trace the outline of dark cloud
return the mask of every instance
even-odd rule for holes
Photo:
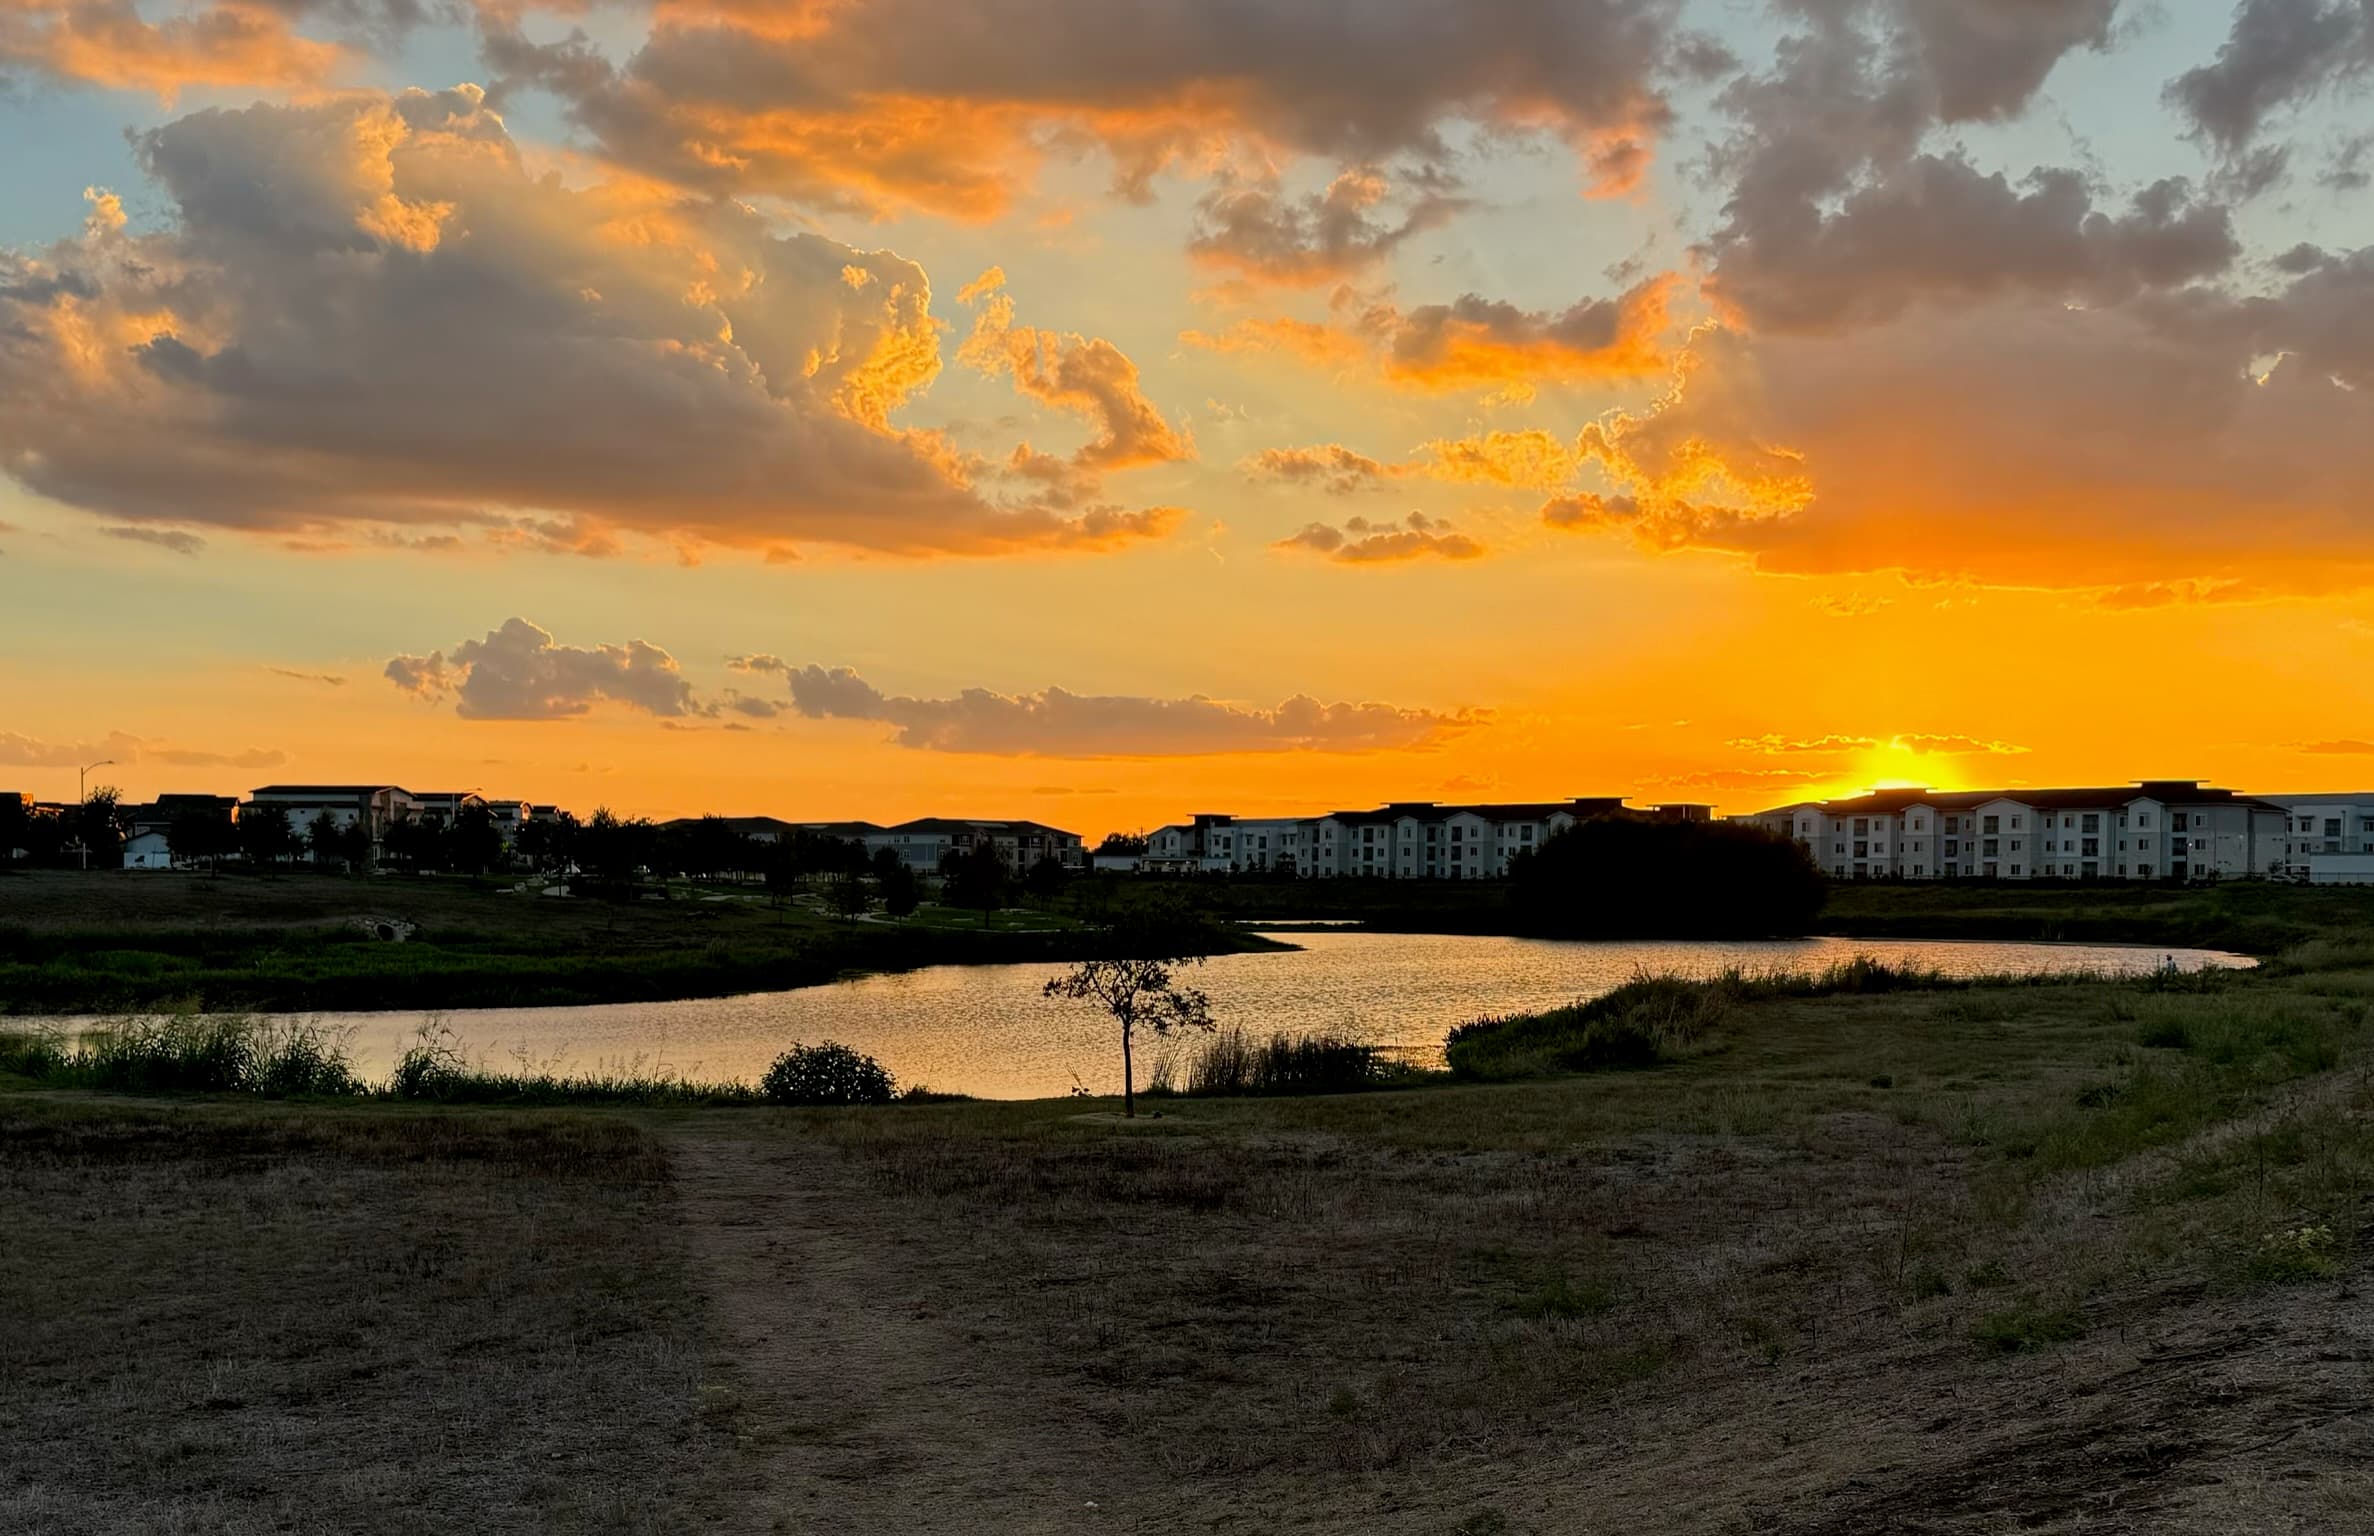
[[[1381,487],[1397,470],[1339,444],[1325,444],[1312,447],[1265,449],[1241,461],[1238,467],[1251,479],[1318,488],[1332,495],[1349,495]]]
[[[986,498],[942,439],[890,421],[939,371],[941,334],[926,274],[909,260],[800,233],[780,239],[746,206],[528,174],[501,123],[469,87],[438,94],[348,95],[301,105],[201,112],[139,137],[137,149],[177,214],[164,232],[132,235],[114,198],[99,196],[83,236],[18,267],[12,290],[58,289],[48,299],[0,298],[0,465],[37,492],[118,518],[334,536],[341,529],[468,525],[497,540],[599,553],[623,532],[776,551],[803,539],[909,554],[1110,547],[1173,527],[1173,509],[1074,517]],[[1090,398],[1125,406],[1112,358],[1098,354],[1064,370]],[[1165,440],[1128,417],[1100,463],[1140,462]],[[121,352],[77,351],[75,335],[144,333]]]
[[[1828,215],[1728,225],[1710,243],[1717,264],[1709,289],[1763,329],[1817,329],[1887,318],[1926,295],[1976,298],[2015,288],[2114,303],[2146,288],[2175,286],[2224,272],[2241,252],[2224,208],[2194,202],[2182,181],[2161,181],[2137,196],[2128,212],[2116,215],[2097,210],[2082,177],[2069,170],[2039,169],[2017,187],[2000,174],[1983,174],[1963,159],[1921,155],[1872,184],[1856,188]]]
[[[310,672],[276,666],[268,666],[264,670],[273,675],[292,680],[319,684],[331,687],[343,687],[348,680],[342,675]]]
[[[1163,757],[1296,751],[1351,753],[1422,748],[1483,723],[1475,712],[1444,713],[1372,703],[1324,703],[1299,695],[1272,709],[1247,707],[1198,696],[1171,699],[1073,694],[1059,688],[1012,696],[971,688],[952,698],[924,699],[884,694],[850,669],[810,666],[789,676],[794,708],[806,718],[880,721],[896,727],[892,740],[907,748],[991,755],[1066,758]]]
[[[1378,565],[1426,559],[1461,561],[1481,558],[1488,551],[1478,541],[1454,530],[1450,522],[1413,511],[1399,524],[1352,517],[1339,527],[1316,521],[1272,546],[1280,550],[1318,553],[1339,564]]]
[[[2298,749],[2304,753],[2316,755],[2374,755],[2374,742],[2356,738],[2344,738],[2306,743]]]
[[[966,217],[988,217],[1010,205],[1049,146],[1103,148],[1122,190],[1140,192],[1158,169],[1220,138],[1353,164],[1448,156],[1442,128],[1455,120],[1564,138],[1600,179],[1623,174],[1670,115],[1658,78],[1703,63],[1701,42],[1675,32],[1679,0],[1376,0],[1353,11],[1286,0],[985,0],[955,8],[934,0],[853,0],[823,8],[670,5],[633,59],[613,67],[581,37],[537,45],[493,11],[481,11],[489,64],[505,81],[556,92],[573,119],[610,157],[684,184],[860,209],[909,204]]]
[[[469,719],[547,720],[582,716],[604,700],[666,718],[706,712],[669,653],[642,640],[588,648],[562,645],[540,627],[516,616],[481,639],[465,641],[448,652],[391,658],[383,673],[399,690],[428,700],[454,696],[457,714]]]
[[[2374,4],[2366,0],[2241,0],[2216,59],[2177,76],[2166,88],[2167,99],[2209,140],[2230,154],[2241,150],[2259,135],[2271,115],[2341,81],[2362,78],[2374,62]]]
[[[1274,180],[1249,184],[1226,179],[1201,198],[1188,250],[1198,260],[1252,282],[1304,286],[1345,280],[1380,262],[1411,236],[1442,225],[1465,205],[1464,200],[1445,191],[1423,190],[1396,211],[1391,205],[1392,187],[1386,176],[1372,167],[1342,171],[1323,191],[1298,199],[1284,195]]]
[[[148,544],[187,557],[194,557],[205,548],[205,539],[186,530],[141,526],[106,526],[98,530],[102,536],[123,541]]]

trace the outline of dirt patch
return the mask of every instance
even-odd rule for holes
[[[708,1416],[731,1434],[739,1454],[717,1498],[726,1531],[848,1533],[1109,1531],[1117,1492],[1144,1482],[1073,1400],[1062,1377],[984,1347],[919,1255],[944,1237],[930,1229],[887,1229],[865,1179],[830,1145],[802,1138],[748,1139],[728,1129],[681,1133],[674,1141],[688,1253],[712,1300]]]
[[[666,1161],[635,1126],[562,1114],[524,1118],[0,1099],[0,1415],[0,1530],[79,1536],[161,1533],[655,1532],[671,1530],[683,1469],[699,1453],[693,1410],[699,1365],[691,1302],[673,1253]]]

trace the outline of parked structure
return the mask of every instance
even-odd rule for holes
[[[2289,877],[2284,845],[2289,813],[2273,802],[2187,780],[2159,780],[2112,788],[1945,791],[1897,788],[1828,802],[1799,802],[1739,819],[1801,842],[1822,870],[1839,879],[2041,879],[2192,880],[2249,876]]]
[[[1488,805],[1445,805],[1433,802],[1395,802],[1374,810],[1336,812],[1308,818],[1243,818],[1210,812],[1151,833],[1145,869],[1175,873],[1236,873],[1265,871],[1314,878],[1479,879],[1505,876],[1514,857],[1580,821],[1613,815],[1673,820],[1708,820],[1711,806],[1661,806],[1645,810],[1627,806],[1622,797],[1586,797],[1566,801]]]

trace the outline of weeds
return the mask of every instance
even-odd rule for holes
[[[1196,1096],[1294,1095],[1346,1093],[1403,1085],[1419,1076],[1375,1047],[1345,1034],[1328,1031],[1292,1036],[1279,1031],[1264,1039],[1230,1029],[1208,1039],[1185,1064],[1184,1086],[1178,1082],[1179,1062],[1168,1058],[1158,1062],[1149,1094],[1169,1093]]]
[[[2014,1306],[1983,1315],[1972,1327],[1973,1339],[1988,1352],[2002,1354],[2030,1352],[2083,1337],[2086,1330],[2081,1313],[2074,1307],[2049,1307],[2024,1301]]]

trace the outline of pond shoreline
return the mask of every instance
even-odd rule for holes
[[[471,1056],[497,1068],[654,1071],[708,1079],[751,1078],[788,1045],[833,1039],[876,1056],[904,1082],[986,1098],[1042,1098],[1118,1087],[1118,1062],[1109,1019],[1043,998],[1042,987],[1061,961],[1028,960],[1001,965],[941,965],[845,978],[830,985],[696,998],[538,1008],[344,1010],[314,1015],[351,1043],[358,1070],[378,1074],[423,1030],[447,1030]],[[1210,992],[1217,1020],[1256,1036],[1328,1033],[1361,1039],[1414,1066],[1436,1065],[1449,1029],[1476,1019],[1567,1006],[1644,973],[1707,977],[1726,971],[1818,971],[1864,954],[1959,981],[2042,973],[2147,975],[2173,954],[2185,969],[2249,967],[2248,956],[2166,947],[1860,940],[1596,942],[1334,930],[1300,932],[1298,949],[1245,950],[1187,969],[1186,982]],[[1148,1071],[1163,1050],[1192,1043],[1142,1042],[1139,1063]],[[99,1022],[87,1017],[50,1021],[69,1030]]]

